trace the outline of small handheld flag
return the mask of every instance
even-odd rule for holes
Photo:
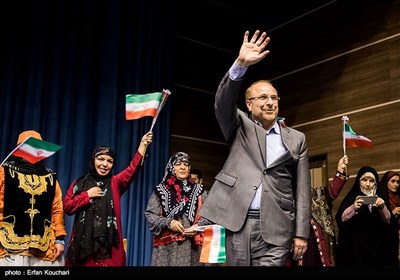
[[[137,119],[146,116],[152,116],[153,120],[151,125],[150,132],[152,131],[156,122],[160,112],[165,104],[167,99],[171,93],[168,89],[163,89],[163,91],[159,92],[144,94],[130,94],[126,95],[126,119],[129,120]],[[143,156],[141,164],[143,165],[144,159],[145,157]]]
[[[200,262],[205,263],[222,263],[226,262],[225,236],[225,227],[218,225],[209,225],[204,227],[204,237],[201,252],[200,258]]]
[[[26,140],[22,142],[5,158],[1,164],[2,165],[11,155],[23,158],[24,159],[33,164],[37,163],[37,162],[49,157],[57,152],[57,151],[63,147],[61,146],[29,136]]]
[[[361,135],[357,135],[351,127],[349,123],[348,122],[349,118],[347,116],[343,116],[342,118],[343,122],[343,144],[344,154],[346,154],[346,146],[349,147],[367,147],[369,148],[373,147],[373,143],[370,139],[366,137]]]
[[[278,115],[277,120],[281,125],[282,127],[286,126],[285,119],[284,117],[279,117]]]
[[[159,114],[161,110],[165,104],[167,99],[171,93],[168,89],[163,89],[163,92],[158,92],[143,94],[126,94],[126,120],[131,120],[138,119],[145,116],[153,116],[153,121],[150,130],[151,132],[157,120]]]
[[[155,93],[141,94],[126,94],[126,120],[138,119],[145,116],[150,116],[154,117],[157,115],[157,111],[160,105],[162,94],[161,92],[153,92]]]

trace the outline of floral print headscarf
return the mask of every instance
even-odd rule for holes
[[[178,152],[170,158],[165,169],[165,174],[163,179],[159,185],[157,186],[155,190],[161,202],[163,210],[165,216],[175,218],[173,219],[178,219],[184,215],[186,215],[189,221],[193,223],[195,216],[199,197],[203,191],[203,185],[193,183],[190,179],[190,172],[187,178],[181,180],[177,178],[174,169],[174,165],[179,162],[188,162],[190,171],[190,159],[189,155],[183,152]]]

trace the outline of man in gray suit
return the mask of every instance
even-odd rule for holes
[[[269,51],[265,49],[271,39],[264,33],[257,30],[249,41],[249,32],[246,31],[238,57],[219,85],[215,98],[215,113],[224,136],[231,146],[230,153],[222,169],[219,173],[200,212],[203,217],[226,228],[226,239],[227,265],[244,266],[284,266],[291,255],[296,260],[301,258],[307,248],[309,234],[311,213],[311,192],[307,142],[303,133],[284,125],[277,120],[280,96],[270,82],[263,80],[253,83],[245,93],[246,105],[250,115],[237,108],[236,104],[245,72],[249,66],[259,62],[268,55]]]

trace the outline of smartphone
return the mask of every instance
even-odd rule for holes
[[[363,203],[361,204],[374,204],[376,202],[377,198],[377,196],[360,196],[358,197],[363,199]]]

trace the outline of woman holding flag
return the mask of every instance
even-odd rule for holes
[[[87,174],[75,180],[70,186],[66,194],[64,201],[64,210],[67,215],[75,215],[74,223],[66,257],[66,266],[126,266],[126,255],[123,246],[123,241],[121,223],[121,197],[125,192],[137,176],[142,166],[142,160],[145,156],[146,148],[152,141],[153,137],[153,132],[147,132],[142,138],[138,150],[133,157],[128,167],[115,175],[112,173],[116,158],[114,151],[110,147],[101,146],[94,150],[90,159],[90,169]]]
[[[160,184],[156,186],[148,202],[145,214],[149,228],[153,235],[152,266],[197,266],[202,264],[199,262],[202,242],[202,233],[196,230],[196,228],[210,223],[199,216],[199,211],[206,196],[203,185],[194,183],[190,178],[190,160],[189,155],[183,152],[178,152],[170,158],[165,169],[165,174]]]

